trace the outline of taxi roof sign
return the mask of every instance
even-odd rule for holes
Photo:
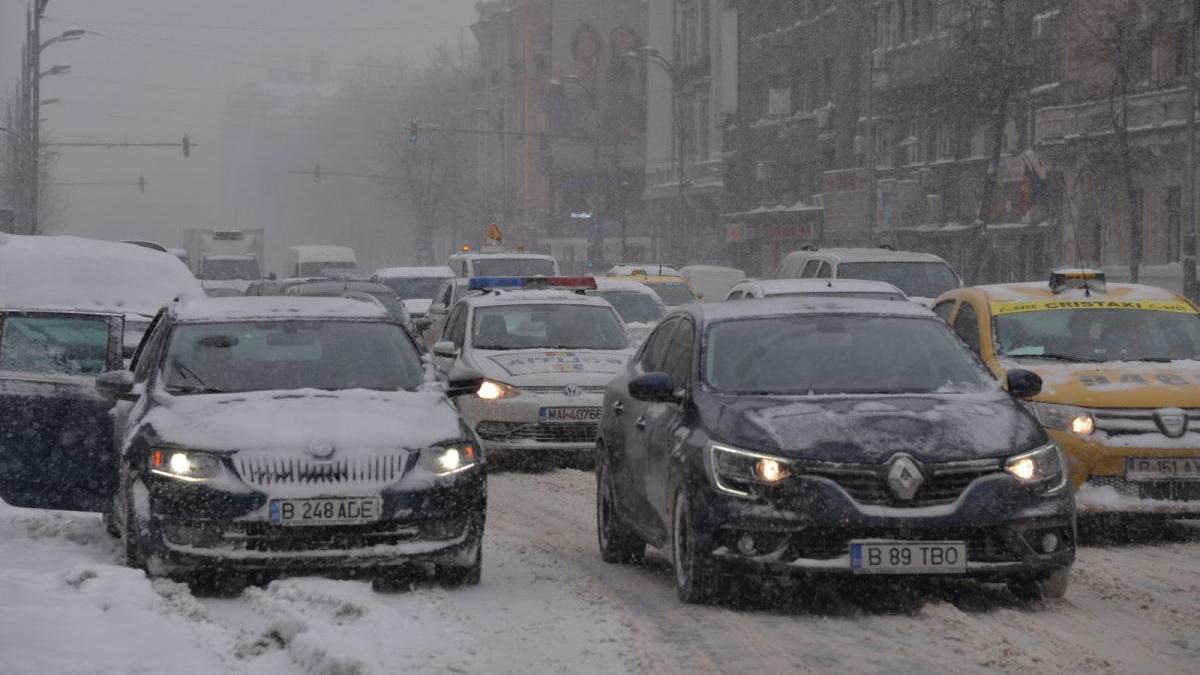
[[[1053,293],[1058,294],[1070,289],[1081,289],[1090,292],[1104,293],[1108,291],[1104,272],[1092,269],[1068,268],[1055,270],[1051,273],[1050,288]]]

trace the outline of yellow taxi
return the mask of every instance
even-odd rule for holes
[[[1066,452],[1070,460],[1080,513],[1148,513],[1200,515],[1200,310],[1181,296],[1159,288],[1130,284],[1107,284],[1101,271],[1056,270],[1048,283],[1023,283],[955,289],[940,296],[932,307],[1003,381],[1009,368],[1032,370],[1042,376],[1045,388],[1029,405],[1050,435]]]
[[[642,270],[634,270],[632,274],[605,277],[614,280],[634,281],[644,284],[653,290],[668,307],[674,307],[693,303],[701,298],[682,276],[668,275],[651,275]]]

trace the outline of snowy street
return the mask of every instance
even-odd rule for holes
[[[644,567],[620,567],[602,563],[595,545],[593,475],[571,470],[542,474],[502,474],[491,477],[483,582],[477,587],[448,592],[427,582],[395,595],[375,594],[366,582],[301,578],[248,589],[238,599],[196,599],[183,584],[151,580],[119,563],[119,548],[95,516],[0,507],[0,671],[6,675],[42,673],[562,673],[995,672],[1018,673],[1085,672],[1189,672],[1200,662],[1200,579],[1196,575],[1200,530],[1181,525],[1142,542],[1083,542],[1066,600],[1029,604],[1018,602],[1004,588],[950,583],[926,589],[918,599],[850,590],[794,591],[785,599],[752,595],[721,607],[686,606],[676,599],[666,559],[652,550]]]

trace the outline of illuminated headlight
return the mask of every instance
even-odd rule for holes
[[[457,444],[426,448],[422,453],[421,460],[426,470],[438,476],[446,476],[459,473],[474,468],[478,461],[478,451],[473,443],[459,443]]]
[[[212,454],[187,450],[173,449],[155,449],[150,452],[148,464],[149,470],[155,474],[189,482],[201,482],[206,481],[218,475],[222,470],[222,463],[219,457]]]
[[[1070,431],[1081,436],[1091,435],[1095,430],[1095,421],[1090,412],[1084,409],[1071,406],[1043,403],[1032,403],[1033,410],[1039,420],[1045,428],[1062,431]]]
[[[518,395],[518,390],[511,386],[501,383],[489,380],[485,380],[481,385],[477,392],[477,396],[484,400],[495,400],[502,399]]]
[[[1026,485],[1043,487],[1046,494],[1056,494],[1064,489],[1068,482],[1068,472],[1067,463],[1060,448],[1054,442],[1012,457],[1005,462],[1005,471]]]
[[[745,497],[750,496],[752,485],[771,485],[781,483],[791,474],[790,462],[785,459],[765,454],[716,444],[710,445],[710,461],[712,476],[716,487],[724,493]]]

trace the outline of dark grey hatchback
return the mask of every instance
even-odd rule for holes
[[[949,575],[1005,583],[1022,598],[1062,597],[1075,555],[1075,514],[1065,456],[1016,398],[1037,395],[1042,383],[1032,372],[1011,371],[1006,392],[934,314],[914,304],[859,300],[787,299],[685,306],[662,322],[606,392],[597,456],[597,515],[601,555],[609,562],[637,561],[648,543],[671,552],[679,597],[687,602],[708,601],[726,577],[742,573],[786,577],[842,574],[918,576]]]

